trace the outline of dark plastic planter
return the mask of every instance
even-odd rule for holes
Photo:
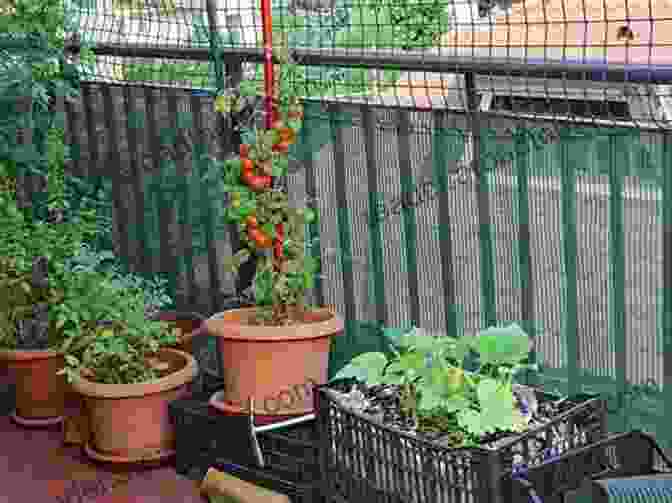
[[[257,467],[250,438],[248,418],[240,415],[224,415],[209,405],[210,393],[195,393],[188,397],[176,400],[169,404],[170,417],[175,427],[176,443],[176,471],[195,480],[201,480],[210,466],[250,482],[290,496],[293,503],[317,503],[321,501],[319,464],[317,432],[314,421],[258,434],[257,438],[266,464],[264,468]]]
[[[0,382],[0,416],[6,416],[10,414],[15,408],[16,404],[15,385],[11,382]]]
[[[321,442],[321,471],[325,475],[324,486],[327,493],[345,501],[365,501],[369,503],[421,503],[425,502],[458,503],[512,503],[511,487],[505,488],[505,479],[514,472],[514,456],[519,456],[528,467],[539,464],[553,455],[559,455],[568,450],[593,443],[603,437],[606,430],[606,404],[603,400],[584,396],[571,401],[574,406],[548,424],[525,433],[494,450],[479,448],[450,449],[433,442],[425,441],[372,421],[367,417],[343,408],[330,394],[327,386],[320,386],[315,394],[319,437]],[[539,403],[561,398],[537,391]]]
[[[213,339],[204,329],[203,324],[205,317],[199,313],[191,312],[167,311],[161,311],[150,317],[153,319],[173,323],[182,329],[183,333],[191,334],[185,342],[174,347],[192,354],[197,361],[199,369],[198,377],[192,384],[192,389],[196,391],[207,390],[220,386],[220,380],[221,371],[218,366],[217,348]]]

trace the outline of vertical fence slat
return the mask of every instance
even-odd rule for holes
[[[119,130],[116,117],[114,100],[111,91],[111,86],[103,85],[102,90],[104,114],[104,119],[110,130],[109,151],[104,163],[105,169],[101,176],[109,176],[112,178],[113,218],[113,225],[116,225],[117,229],[125,229],[129,222],[123,203],[123,197],[121,193],[121,183],[123,179],[121,175],[122,163],[122,159],[120,149],[117,144],[119,141]],[[119,232],[115,234],[119,241],[119,255],[127,267],[129,264],[130,253],[128,237],[127,232]]]
[[[453,242],[451,228],[451,218],[449,201],[447,167],[448,163],[446,154],[450,146],[446,140],[448,135],[447,126],[447,113],[441,109],[433,111],[434,119],[434,127],[432,139],[433,173],[433,178],[438,200],[438,231],[445,312],[445,321],[447,333],[452,336],[462,336],[463,325],[459,317],[461,310],[457,304],[455,285],[455,277],[453,263]]]
[[[344,129],[340,123],[343,117],[342,106],[338,104],[330,104],[328,108],[331,132],[334,139],[335,169],[335,193],[338,206],[337,213],[338,230],[341,265],[343,280],[345,309],[346,337],[351,338],[355,335],[354,324],[356,320],[356,311],[354,295],[354,284],[352,268],[353,257],[352,253],[351,228],[346,188],[346,177],[344,168],[346,161],[345,148]],[[356,341],[348,339],[354,345]]]
[[[317,163],[315,157],[316,153],[311,150],[308,154],[308,160],[304,163],[305,181],[305,187],[307,199],[307,207],[317,212],[317,192],[315,174]],[[304,124],[300,132],[306,145],[313,146],[312,136],[317,127],[311,127],[311,124],[321,120],[320,107],[319,103],[305,101],[304,104]],[[319,218],[308,224],[306,236],[309,244],[309,250],[313,259],[319,261],[321,257],[321,251],[319,225]],[[320,306],[324,306],[325,302],[322,278],[321,274],[317,274],[315,280],[314,287],[315,303]]]
[[[402,208],[403,228],[405,252],[406,272],[408,283],[410,311],[410,318],[414,326],[420,326],[420,310],[417,263],[417,226],[414,206],[412,202],[415,189],[410,156],[410,139],[412,131],[408,109],[398,109],[398,122],[399,161],[401,193],[403,203]]]
[[[220,283],[217,271],[218,258],[215,243],[214,228],[215,222],[213,206],[213,201],[208,197],[199,199],[198,204],[203,205],[203,218],[198,222],[203,229],[207,251],[208,275],[209,292],[206,298],[206,304],[201,307],[207,309],[208,313],[215,313],[218,307],[216,303],[217,299],[217,295],[220,290]],[[194,131],[202,131],[204,127],[203,114],[199,112],[195,114],[193,121]],[[202,181],[198,183],[202,188]],[[206,162],[204,159],[198,162]]]
[[[523,154],[515,157],[517,185],[518,241],[518,260],[520,279],[520,294],[522,325],[524,329],[530,337],[534,338],[536,333],[534,294],[534,285],[532,272],[533,268],[531,248],[529,189],[529,170],[533,145],[529,138],[526,138],[522,146]],[[528,359],[530,364],[536,364],[536,354],[533,346]],[[533,384],[530,373],[526,373],[529,385]]]
[[[172,207],[168,205],[169,198],[166,193],[163,186],[160,186],[155,195],[159,219],[159,228],[160,250],[159,254],[160,274],[167,276],[168,283],[170,290],[171,296],[175,297],[176,291],[176,283],[174,274],[172,274],[175,268],[175,262],[173,259],[173,248],[171,245],[170,235]],[[176,110],[175,101],[177,98],[175,91],[166,89],[163,92],[167,93],[167,97],[170,121],[169,122],[173,134],[168,137],[173,140],[174,146],[177,142],[177,134],[175,116]],[[171,162],[175,162],[174,158],[170,159],[159,159],[159,171],[157,175],[162,182],[167,172],[175,174],[172,170],[168,170]],[[177,153],[177,148],[168,150],[168,151]]]
[[[137,124],[130,125],[131,116],[138,113],[136,107],[135,96],[130,92],[131,86],[124,86],[124,93],[125,109],[127,120],[127,129],[129,141],[129,149],[132,153],[133,175],[133,187],[135,207],[131,214],[133,228],[136,242],[133,260],[137,270],[144,272],[147,268],[145,252],[142,251],[147,249],[144,219],[145,212],[143,190],[143,175],[142,160],[140,157],[140,136],[137,129]]]
[[[196,160],[200,158],[204,152],[200,141],[199,129],[196,128],[196,116],[201,114],[200,101],[198,96],[192,94],[190,98],[190,112],[192,116],[191,126],[192,128],[192,138],[195,138],[192,145],[191,159],[191,168],[186,178],[185,190],[183,191],[180,200],[182,207],[183,225],[182,223],[181,234],[184,245],[184,253],[183,257],[185,268],[187,288],[186,297],[186,301],[190,310],[198,310],[200,306],[197,309],[197,292],[194,265],[194,254],[192,220],[191,204],[195,203],[192,199],[192,189],[194,180],[198,172]]]
[[[627,384],[626,328],[625,319],[626,306],[625,299],[625,258],[623,201],[623,173],[621,168],[622,164],[617,157],[616,141],[619,139],[616,134],[611,133],[609,137],[609,185],[610,189],[609,204],[609,252],[611,287],[609,293],[610,299],[610,331],[614,341],[613,348],[615,353],[616,391],[620,401],[625,395]],[[623,415],[623,432],[627,427],[627,418],[625,412],[624,403],[619,403],[620,409]]]
[[[563,337],[566,345],[567,385],[567,393],[571,395],[576,393],[580,390],[579,361],[579,347],[577,339],[577,246],[576,211],[576,174],[575,167],[569,164],[568,150],[572,141],[571,134],[560,135],[561,167],[561,219],[562,249],[564,268],[563,280],[564,298],[564,317],[562,325]]]
[[[661,200],[663,215],[663,312],[662,318],[663,322],[663,391],[665,402],[665,417],[672,417],[672,169],[672,133],[665,133],[663,139],[663,192]],[[672,448],[672,435],[668,435],[665,441],[668,448]]]
[[[66,100],[65,106],[66,114],[66,131],[67,135],[64,139],[65,145],[69,147],[72,160],[70,163],[71,169],[68,173],[73,173],[78,177],[83,177],[85,163],[81,159],[81,143],[79,140],[82,130],[82,126],[74,105],[71,100]]]
[[[497,321],[496,307],[496,292],[494,262],[494,253],[489,195],[490,191],[489,173],[484,169],[486,164],[482,162],[482,156],[485,151],[483,143],[482,128],[476,91],[475,78],[473,73],[468,73],[464,75],[470,118],[470,128],[473,140],[472,166],[478,175],[478,192],[477,196],[479,227],[480,261],[480,274],[482,322],[486,327],[495,325]]]
[[[161,165],[161,159],[160,138],[157,126],[158,117],[156,111],[157,105],[153,90],[151,87],[144,87],[145,97],[148,133],[151,150],[151,159],[152,171],[151,175],[154,183],[151,184],[148,196],[151,208],[153,203],[156,199],[156,192],[160,189],[158,185],[158,181],[160,177]],[[159,269],[157,258],[152,255],[152,250],[153,246],[148,246],[143,252],[152,257],[149,262],[150,268],[149,272],[156,273]],[[152,235],[157,229],[151,229]]]
[[[93,112],[93,100],[92,85],[87,83],[82,85],[82,104],[84,111],[86,127],[87,143],[87,155],[86,160],[88,161],[85,165],[82,174],[85,178],[92,174],[92,166],[99,166],[101,159],[99,145],[96,132],[95,116]],[[95,176],[103,176],[107,173],[94,173]]]
[[[182,292],[179,298],[177,294],[178,288],[178,276],[180,272],[180,261],[184,258],[183,242],[178,242],[175,247],[172,244],[174,237],[170,231],[170,223],[175,222],[178,228],[180,221],[180,204],[186,191],[186,182],[185,175],[177,164],[184,164],[184,159],[188,157],[187,147],[183,145],[182,149],[178,148],[184,135],[184,126],[178,119],[178,100],[182,100],[182,91],[170,90],[168,94],[168,107],[169,125],[175,138],[172,150],[174,156],[168,161],[176,164],[170,173],[175,177],[169,181],[170,191],[161,190],[161,199],[164,213],[160,213],[162,220],[162,231],[164,226],[164,221],[168,224],[165,229],[165,238],[168,245],[166,250],[162,250],[161,255],[164,274],[169,275],[169,284],[174,295],[176,304],[183,308],[186,301],[185,296],[186,292]],[[177,236],[181,235],[181,229],[177,229]],[[170,201],[175,201],[172,205]]]
[[[384,199],[379,191],[377,175],[376,130],[376,120],[374,112],[371,107],[364,105],[361,108],[363,131],[365,138],[366,161],[367,165],[366,174],[369,193],[369,232],[371,251],[371,261],[372,271],[366,271],[369,275],[373,273],[376,321],[382,328],[388,325],[388,314],[385,287],[385,283],[381,220],[378,209],[380,202]]]

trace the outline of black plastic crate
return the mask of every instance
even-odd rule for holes
[[[169,405],[170,416],[176,431],[176,472],[195,478],[202,478],[209,467],[215,466],[243,479],[286,494],[301,503],[318,502],[319,486],[322,480],[319,468],[319,460],[317,432],[314,421],[256,434],[266,465],[261,469],[256,464],[249,427],[249,419],[245,416],[225,415],[208,405],[211,393],[197,393],[185,398],[173,401]]]
[[[605,437],[606,429],[606,403],[601,399],[583,395],[566,401],[568,409],[546,425],[533,429],[494,448],[468,448],[452,449],[413,436],[374,422],[362,414],[343,408],[330,393],[327,386],[320,386],[315,393],[318,429],[323,446],[320,451],[323,474],[329,474],[325,479],[325,491],[338,500],[395,503],[418,503],[422,502],[451,503],[509,503],[513,501],[510,487],[505,487],[505,479],[511,476],[516,467],[525,465],[529,468],[542,463],[552,455],[557,456],[572,449],[591,444]],[[561,398],[535,390],[539,403]],[[528,503],[526,499],[514,503]]]
[[[0,384],[0,416],[4,416],[8,415],[15,409],[16,403],[16,389],[14,383],[4,382]]]
[[[660,472],[655,468],[663,464],[668,472],[672,469],[672,464],[655,442],[653,438],[641,432],[635,431],[628,433],[615,434],[590,445],[569,451],[531,468],[519,470],[504,480],[504,493],[513,495],[512,501],[519,502],[533,501],[533,495],[545,503],[595,503],[599,500],[591,497],[583,500],[590,491],[601,486],[595,482],[600,479],[623,480],[622,494],[626,495],[627,481],[634,477],[646,476],[655,478]]]

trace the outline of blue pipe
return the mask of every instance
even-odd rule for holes
[[[648,81],[672,81],[672,65],[638,64],[632,64],[613,62],[609,63],[602,59],[580,59],[564,58],[556,61],[559,63],[565,63],[583,65],[586,67],[586,80],[599,81],[607,81],[605,71],[609,68],[609,64],[622,66],[627,69],[625,82],[630,81],[634,83],[645,83]],[[549,60],[542,58],[525,58],[525,62],[534,65],[538,65],[547,64]]]

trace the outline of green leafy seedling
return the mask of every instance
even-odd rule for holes
[[[343,379],[354,378],[369,385],[383,384],[384,371],[389,362],[385,354],[378,352],[370,352],[361,354],[354,358],[333,377],[332,381]]]

